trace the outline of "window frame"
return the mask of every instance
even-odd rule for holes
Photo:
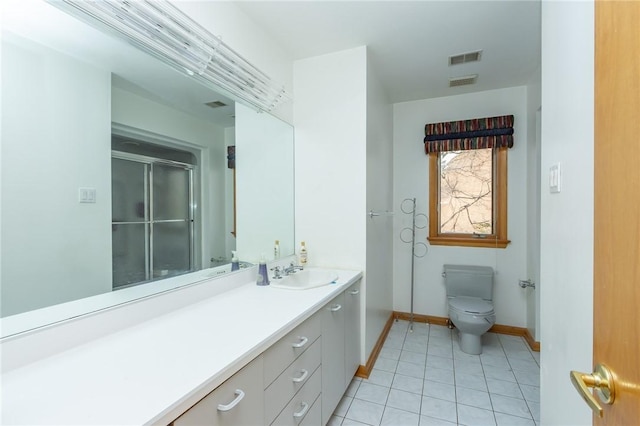
[[[431,245],[500,248],[506,248],[510,241],[507,237],[507,155],[507,147],[494,148],[492,157],[494,174],[493,186],[492,190],[494,199],[493,216],[493,233],[480,236],[476,234],[450,233],[440,233],[440,216],[439,212],[440,198],[439,194],[440,172],[440,152],[429,152],[429,235],[427,239]]]

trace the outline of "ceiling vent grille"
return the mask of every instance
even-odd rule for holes
[[[451,56],[449,58],[449,66],[479,61],[481,58],[482,49],[477,51],[469,52],[457,55]]]
[[[211,107],[211,108],[215,108],[227,106],[228,105],[220,101],[213,101],[211,102],[205,103],[205,105]]]
[[[466,76],[451,78],[449,80],[449,87],[454,87],[466,85],[475,84],[477,80],[478,74],[473,74],[475,75],[470,75]]]

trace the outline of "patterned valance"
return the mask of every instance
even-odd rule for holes
[[[448,122],[425,124],[425,153],[435,152],[506,147],[511,148],[513,144],[513,131],[514,115],[492,117]]]

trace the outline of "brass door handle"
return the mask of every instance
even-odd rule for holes
[[[594,396],[587,388],[594,388],[600,399],[604,404],[613,404],[615,397],[615,389],[613,376],[609,368],[602,364],[596,364],[593,374],[588,374],[576,371],[570,371],[571,382],[578,391],[580,395],[585,401],[599,417],[603,417],[603,409]]]

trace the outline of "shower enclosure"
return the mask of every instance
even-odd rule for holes
[[[112,248],[113,289],[117,289],[136,284],[190,272],[194,269],[194,231],[193,164],[141,155],[113,151],[112,156]]]

